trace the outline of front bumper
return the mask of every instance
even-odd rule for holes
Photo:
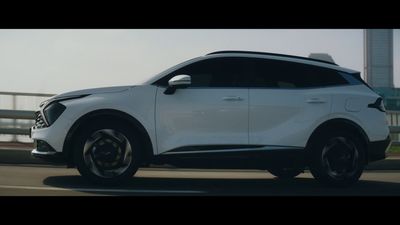
[[[368,145],[368,162],[372,162],[384,159],[386,158],[386,153],[390,147],[391,145],[391,140],[390,136],[387,136],[386,140],[370,142]]]
[[[47,142],[40,140],[36,140],[35,142],[35,146],[36,148],[31,151],[32,156],[36,158],[39,158],[47,162],[51,163],[62,164],[66,162],[66,160],[63,153],[59,152],[56,152]]]

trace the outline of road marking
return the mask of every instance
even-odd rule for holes
[[[91,192],[107,192],[128,193],[173,193],[180,194],[178,193],[185,194],[194,194],[205,193],[204,191],[186,190],[146,190],[124,189],[109,189],[87,188],[67,188],[45,187],[41,187],[23,186],[1,185],[0,184],[0,188],[7,189],[16,189],[33,190],[37,190],[58,191],[75,191],[86,192],[84,191]]]

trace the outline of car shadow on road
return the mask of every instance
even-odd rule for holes
[[[388,182],[359,180],[359,182],[349,187],[341,188],[328,187],[322,185],[312,178],[298,178],[290,180],[282,180],[274,178],[256,179],[216,179],[194,178],[164,178],[134,177],[127,182],[121,185],[109,187],[90,184],[82,176],[52,176],[44,179],[43,183],[48,186],[60,188],[69,189],[76,191],[102,195],[139,195],[154,196],[171,195],[198,195],[221,196],[387,196],[400,195],[400,184]]]

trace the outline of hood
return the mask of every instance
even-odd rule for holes
[[[112,93],[125,91],[135,86],[115,86],[113,87],[104,87],[100,88],[86,89],[68,92],[57,95],[54,96],[41,103],[40,102],[39,108],[44,108],[51,103],[55,101],[70,99],[78,98],[83,97],[87,95],[105,93]]]
[[[121,92],[127,90],[134,86],[117,86],[113,87],[104,87],[100,88],[86,89],[68,92],[57,95],[52,98],[58,99],[56,98],[61,98],[75,96],[83,95],[96,94],[104,93]]]

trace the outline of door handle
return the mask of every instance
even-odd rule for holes
[[[312,104],[319,104],[326,103],[326,101],[322,99],[318,98],[311,98],[309,99],[305,102]]]
[[[239,101],[243,100],[241,97],[237,96],[225,96],[227,97],[223,97],[222,100],[227,101]]]

